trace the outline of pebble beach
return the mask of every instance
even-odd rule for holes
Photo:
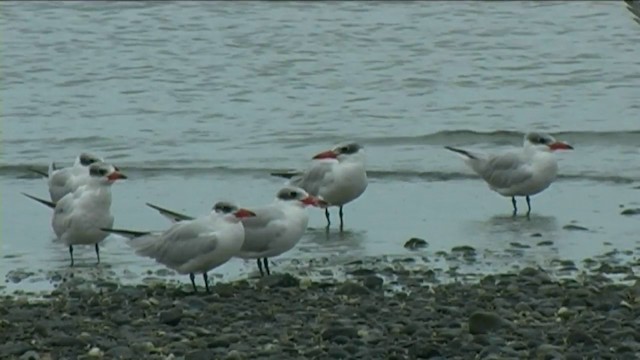
[[[282,271],[263,278],[256,277],[215,283],[210,293],[194,293],[188,284],[151,277],[139,284],[122,284],[115,279],[74,276],[71,271],[55,277],[56,287],[53,291],[36,293],[18,292],[5,295],[0,301],[0,335],[5,341],[0,347],[0,358],[7,359],[421,359],[637,359],[640,353],[640,283],[633,274],[638,262],[614,260],[611,254],[572,267],[565,263],[549,269],[530,267],[488,275],[450,274],[446,281],[416,257],[359,260],[341,266],[341,278],[298,276],[296,271]],[[469,262],[475,255],[469,253],[461,256]]]

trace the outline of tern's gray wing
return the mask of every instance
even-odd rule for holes
[[[507,189],[526,181],[530,179],[533,175],[531,168],[527,162],[522,157],[519,153],[509,152],[501,154],[489,156],[479,164],[477,171],[492,188],[499,189]]]
[[[316,196],[320,195],[321,189],[331,184],[334,180],[332,172],[332,169],[336,162],[323,160],[324,161],[314,161],[309,169],[302,174],[294,177],[289,182],[290,185],[296,186],[301,188],[311,195]]]
[[[261,207],[251,207],[252,211],[257,215],[254,217],[244,218],[242,221],[245,232],[245,241],[242,247],[242,252],[249,253],[255,252],[257,253],[268,250],[270,245],[270,241],[277,238],[286,231],[286,217],[282,209],[274,205]]]
[[[146,256],[152,258],[163,264],[173,267],[178,267],[188,262],[201,255],[215,250],[218,245],[218,234],[211,226],[206,219],[197,219],[192,221],[179,222],[163,233],[159,234],[151,234],[132,239],[129,243],[136,251],[137,255]]]

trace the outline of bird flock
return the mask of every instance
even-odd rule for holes
[[[286,184],[276,192],[274,201],[267,205],[241,207],[233,202],[223,200],[216,202],[209,213],[195,217],[184,214],[150,203],[145,204],[172,222],[165,231],[138,230],[113,228],[114,218],[110,211],[112,199],[111,185],[128,177],[118,167],[88,153],[79,154],[72,167],[58,169],[53,162],[47,172],[34,171],[47,178],[50,201],[28,194],[22,194],[53,209],[51,224],[58,239],[68,247],[72,266],[74,266],[73,247],[77,245],[93,245],[100,264],[100,243],[110,234],[117,234],[127,239],[127,243],[138,255],[150,258],[181,274],[189,275],[193,289],[197,292],[195,281],[196,274],[202,274],[206,291],[210,291],[207,273],[234,258],[255,260],[261,276],[270,275],[269,260],[294,248],[307,230],[309,220],[308,207],[324,209],[328,230],[331,225],[329,207],[339,207],[340,231],[344,229],[344,206],[360,197],[367,188],[366,158],[363,146],[355,142],[341,144],[314,156],[306,171],[270,173],[274,176],[287,178]],[[517,214],[516,197],[525,197],[528,207],[527,218],[531,211],[530,197],[543,191],[556,179],[558,167],[553,151],[573,149],[570,145],[545,133],[532,132],[525,134],[522,147],[495,154],[488,154],[447,146],[445,148],[461,156],[467,165],[486,182],[491,190],[512,199],[514,218]]]

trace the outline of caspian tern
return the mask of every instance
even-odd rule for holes
[[[88,167],[92,164],[98,162],[103,162],[103,160],[89,153],[81,153],[76,159],[72,167],[57,169],[54,162],[51,163],[47,173],[33,169],[30,170],[47,178],[47,180],[51,201],[56,202],[69,193],[71,193],[88,181]]]
[[[44,200],[24,193],[22,194],[53,209],[52,226],[56,235],[64,244],[68,246],[71,259],[71,266],[74,266],[73,245],[94,245],[98,264],[100,264],[99,243],[109,235],[100,229],[104,227],[112,227],[114,218],[110,211],[112,198],[111,191],[111,185],[118,179],[128,178],[112,165],[100,162],[89,165],[89,178],[84,185],[80,186],[73,192],[66,195],[56,202]]]
[[[322,207],[328,205],[323,200],[310,195],[301,188],[286,186],[277,192],[275,201],[267,206],[251,207],[256,216],[249,218],[242,219],[245,231],[245,240],[240,251],[234,256],[245,259],[256,259],[261,276],[270,275],[268,259],[282,254],[290,250],[299,242],[307,228],[309,217],[305,207],[309,205]],[[164,216],[174,222],[189,221],[192,217],[151,204],[147,203],[147,205],[157,210]],[[230,213],[237,210],[232,204],[227,202],[217,202],[212,210],[220,214]]]
[[[225,263],[240,251],[244,241],[245,233],[241,220],[254,217],[255,213],[249,210],[234,207],[234,211],[227,214],[221,215],[212,210],[210,214],[191,220],[187,220],[174,224],[167,230],[163,232],[143,232],[127,230],[103,228],[104,231],[120,234],[131,239],[128,243],[135,250],[136,254],[154,259],[158,262],[182,274],[189,274],[194,291],[197,292],[195,281],[195,273],[202,273],[205,285],[206,291],[210,292],[207,272]]]
[[[513,206],[513,216],[517,215],[516,196],[525,196],[528,208],[527,216],[531,213],[530,197],[547,189],[556,178],[558,167],[557,160],[552,152],[561,149],[573,149],[573,147],[564,142],[560,142],[548,134],[535,132],[525,134],[523,148],[511,150],[498,154],[484,154],[446,146],[445,148],[462,156],[466,164],[485,180],[491,189],[504,196],[511,197]]]
[[[322,152],[314,156],[311,166],[305,172],[297,173],[276,172],[271,175],[290,179],[288,185],[300,187],[311,195],[320,197],[332,206],[339,206],[340,230],[344,228],[343,211],[343,206],[361,196],[367,188],[368,183],[365,165],[365,155],[363,147],[355,142],[336,146],[331,150]],[[331,224],[329,210],[325,207],[325,213],[328,228]]]

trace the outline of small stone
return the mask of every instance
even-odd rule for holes
[[[39,360],[41,359],[39,355],[36,351],[31,350],[26,352],[20,356],[19,360]]]
[[[214,359],[218,358],[218,354],[215,352],[211,350],[206,349],[204,350],[198,350],[190,352],[183,358],[186,360],[207,360]]]
[[[529,249],[530,247],[530,246],[526,244],[522,244],[518,242],[511,242],[510,245],[515,248],[520,249]]]
[[[97,347],[92,347],[87,354],[89,357],[96,358],[100,358],[103,356],[103,352]]]
[[[129,359],[134,357],[134,354],[132,350],[127,346],[117,346],[108,350],[106,353],[107,358],[114,359]]]
[[[575,314],[565,306],[559,308],[556,314],[559,317],[565,320],[569,319],[570,318]]]
[[[369,276],[364,279],[363,281],[363,285],[367,288],[373,290],[381,289],[383,285],[384,281],[381,277],[373,275],[374,276]]]
[[[410,239],[404,244],[404,247],[410,250],[415,250],[427,247],[428,245],[427,241],[423,240],[424,239],[416,238],[415,237]]]
[[[56,336],[49,339],[48,343],[50,346],[67,347],[83,347],[86,343],[84,340],[73,337],[67,336],[61,335],[63,336]]]
[[[336,295],[345,295],[349,296],[362,295],[367,295],[371,292],[367,288],[359,284],[353,282],[347,281],[338,287],[336,291]]]
[[[539,242],[538,241],[537,246],[551,246],[553,245],[553,241],[547,240]]]
[[[540,233],[534,233],[529,236],[533,237],[540,237],[544,236]]]
[[[179,324],[182,318],[183,314],[182,309],[178,308],[172,308],[172,309],[165,311],[159,313],[159,320],[160,322],[171,326],[175,326]]]
[[[271,288],[278,287],[298,287],[300,283],[299,279],[289,274],[274,274],[261,278],[258,283],[258,286]]]
[[[241,339],[240,335],[234,334],[222,334],[224,335],[219,335],[215,337],[208,343],[208,347],[213,348],[222,347],[227,348],[233,344],[238,343]]]
[[[348,338],[354,338],[358,337],[358,332],[355,328],[344,326],[334,325],[336,326],[331,326],[326,329],[322,332],[322,338],[325,340],[333,340],[338,337],[341,336]]]
[[[583,343],[588,345],[593,344],[594,340],[590,335],[583,330],[575,328],[570,330],[568,335],[566,339],[566,343],[569,345],[574,345],[578,343]]]
[[[468,322],[469,328],[469,332],[474,335],[479,334],[486,334],[492,332],[501,328],[507,325],[507,322],[498,315],[492,312],[481,311],[477,311],[471,315]]]
[[[476,253],[476,249],[470,246],[464,245],[462,246],[457,246],[452,248],[451,251],[453,253],[462,253],[465,255],[475,255]]]
[[[419,342],[415,343],[409,347],[409,357],[413,359],[417,358],[420,359],[430,359],[436,357],[442,356],[437,346],[427,343]]]
[[[621,212],[621,215],[629,216],[634,215],[640,215],[640,208],[629,208],[631,209],[626,209]]]
[[[589,231],[589,229],[585,227],[577,225],[572,224],[568,224],[568,225],[563,226],[563,229],[570,231]]]
[[[362,276],[375,275],[376,273],[374,270],[365,268],[360,268],[350,271],[348,271],[347,274],[354,276]]]

